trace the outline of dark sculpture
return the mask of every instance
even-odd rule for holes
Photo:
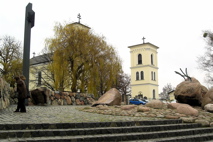
[[[191,77],[189,77],[187,72],[187,68],[185,69],[185,73],[183,72],[181,68],[180,67],[180,71],[184,74],[178,73],[180,72],[175,71],[176,74],[178,74],[183,77],[185,81],[189,80],[192,81]],[[185,79],[185,77],[186,77],[186,78]]]

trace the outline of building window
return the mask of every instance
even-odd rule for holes
[[[142,55],[140,54],[138,54],[138,64],[142,64]]]
[[[155,65],[153,63],[153,54],[151,54],[151,65]]]
[[[153,88],[153,99],[157,99],[155,97],[155,90]]]
[[[153,74],[153,77],[154,75],[153,80],[157,80],[155,78],[155,71]]]
[[[151,73],[151,80],[153,80],[153,70]]]
[[[40,70],[38,73],[38,84],[36,85],[41,86],[41,81],[42,75]]]
[[[144,73],[145,72],[141,71],[141,80],[144,80]]]
[[[136,72],[136,80],[139,80],[139,72]]]

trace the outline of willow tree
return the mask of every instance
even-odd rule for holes
[[[46,40],[50,51],[53,53],[53,62],[51,72],[55,72],[54,76],[60,87],[64,87],[63,83],[69,84],[72,92],[76,92],[79,88],[83,92],[87,91],[96,95],[96,97],[98,93],[102,93],[111,87],[115,86],[116,78],[117,74],[121,72],[121,62],[118,57],[113,47],[108,45],[102,36],[95,35],[92,31],[87,28],[80,27],[73,24],[67,24],[63,25],[59,23],[54,28],[55,33],[54,37]]]

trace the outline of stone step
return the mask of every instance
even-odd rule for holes
[[[25,138],[21,138],[7,139],[8,141],[12,141],[26,142],[24,141],[31,142],[60,142],[68,142],[89,141],[93,142],[116,141],[140,141],[151,142],[156,141],[154,142],[170,141],[174,142],[175,141],[182,141],[206,141],[213,140],[213,128],[207,127],[205,128],[201,128],[185,129],[165,131],[155,132],[127,133],[112,134],[92,135],[88,135],[68,136],[61,136],[45,137]]]
[[[182,123],[184,124],[176,124],[156,125],[134,126],[114,127],[106,127],[86,128],[81,128],[61,129],[36,129],[14,130],[0,130],[0,139],[11,138],[36,137],[47,136],[51,137],[52,136],[67,136],[86,135],[94,135],[107,134],[126,133],[143,132],[147,132],[166,131],[180,129],[198,128],[201,125],[194,123],[196,124],[186,124]]]
[[[197,135],[181,136],[174,137],[164,138],[150,139],[146,140],[137,140],[137,142],[205,142],[203,141],[208,142],[213,141],[213,134],[211,133],[209,134],[201,134]],[[131,141],[127,141],[130,142],[135,142],[135,140]]]
[[[144,121],[137,121],[119,122],[93,122],[75,123],[51,123],[33,124],[0,124],[0,130],[17,130],[34,129],[60,129],[77,128],[86,128],[103,127],[113,127],[130,126],[134,126],[151,125],[156,125],[173,124],[181,124],[182,122],[182,121],[178,119],[176,120],[162,120]]]

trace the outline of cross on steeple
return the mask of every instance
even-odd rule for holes
[[[143,37],[142,39],[143,41],[143,45],[145,43],[145,39],[147,38]]]
[[[80,21],[81,17],[80,12],[77,17],[79,20],[78,22],[80,23]]]

